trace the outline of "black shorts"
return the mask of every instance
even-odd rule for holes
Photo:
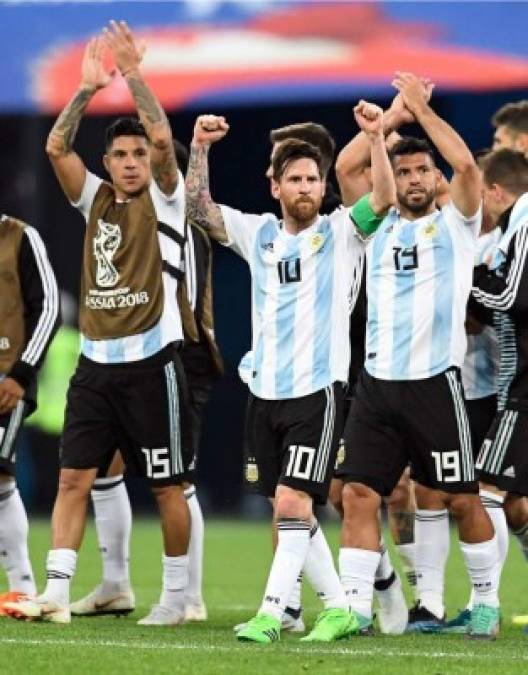
[[[477,474],[482,481],[494,485],[503,490],[528,496],[528,453],[527,449],[528,427],[528,410],[515,410],[508,406],[505,410],[498,412],[488,432],[478,455],[476,463]]]
[[[470,427],[473,453],[475,460],[491,426],[495,418],[497,411],[497,395],[490,396],[477,399],[466,399],[466,408]]]
[[[31,412],[33,407],[27,401],[21,400],[17,405],[10,413],[0,415],[0,472],[15,476],[16,451],[16,447],[19,434],[21,430],[24,418]]]
[[[147,477],[153,485],[161,486],[181,483],[189,479],[189,467],[193,458],[192,442],[189,425],[189,405],[183,368],[174,346],[170,345],[152,357],[136,362],[117,364],[98,364],[82,356],[69,386],[61,451],[61,467],[79,469],[98,468],[104,475],[118,447],[131,474]]]
[[[246,423],[246,481],[256,483],[259,493],[268,497],[274,497],[277,485],[284,485],[311,495],[317,504],[326,503],[342,426],[343,388],[341,382],[309,395],[293,399],[281,400],[265,400],[249,395]]]
[[[345,454],[336,471],[336,477],[345,481],[365,484],[383,496],[389,496],[396,485],[407,465],[411,465],[411,477],[424,486],[450,492],[477,492],[469,428],[458,369],[450,369],[445,372],[424,380],[386,381],[371,377],[365,370],[360,375],[345,428]]]

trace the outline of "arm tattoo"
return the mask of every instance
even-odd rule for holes
[[[64,109],[56,121],[50,133],[56,137],[62,139],[62,149],[65,154],[71,153],[74,140],[83,114],[85,109],[92,98],[95,92],[88,89],[81,89],[73,98]]]
[[[220,208],[212,199],[209,188],[208,147],[191,144],[189,162],[186,180],[186,214],[189,221],[198,224],[204,229],[215,239],[223,242],[227,241],[227,237],[224,223]]]
[[[156,98],[147,85],[142,79],[136,76],[128,76],[127,81],[128,85],[137,107],[140,119],[146,127],[148,132],[149,125],[164,122],[168,125],[168,121],[164,112]]]

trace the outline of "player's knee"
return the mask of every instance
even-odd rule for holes
[[[353,517],[357,517],[363,514],[377,513],[381,502],[381,497],[374,490],[367,486],[359,483],[346,483],[343,488],[342,495],[342,501],[345,520]]]
[[[517,530],[523,527],[528,521],[528,501],[526,498],[519,495],[514,495],[508,494],[505,499],[503,505],[506,518],[508,524],[513,530]]]
[[[312,509],[311,500],[294,490],[288,490],[279,492],[275,499],[275,516],[277,520],[285,518],[295,518],[303,520],[310,520],[312,513]]]
[[[153,486],[152,489],[153,494],[159,505],[161,507],[171,502],[185,500],[183,485],[166,485],[164,486]]]
[[[478,494],[470,494],[462,493],[450,496],[447,500],[447,508],[455,520],[460,520],[468,516],[469,513],[475,512],[483,508]]]
[[[77,496],[81,498],[87,498],[90,492],[94,479],[93,472],[89,471],[74,469],[61,469],[59,477],[58,492],[60,496]]]
[[[391,511],[401,512],[402,511],[406,511],[408,507],[410,495],[410,489],[408,483],[404,482],[400,482],[394,489],[387,501],[387,505]]]

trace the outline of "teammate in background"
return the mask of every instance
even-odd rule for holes
[[[493,143],[493,150],[507,148],[528,154],[528,101],[524,100],[519,102],[509,103],[500,108],[492,118],[492,123],[495,128]]]
[[[0,617],[4,612],[4,603],[17,600],[26,595],[35,595],[36,588],[27,546],[28,522],[26,512],[15,482],[16,444],[23,421],[36,408],[36,375],[59,323],[59,300],[56,280],[40,235],[34,228],[3,214],[0,218],[0,347],[0,565],[6,570],[9,592],[0,595]]]
[[[200,443],[203,407],[208,400],[215,380],[223,374],[223,361],[214,337],[212,297],[212,252],[209,237],[198,225],[187,223],[185,232],[184,267],[175,271],[179,278],[177,294],[185,340],[179,352],[186,376],[190,402],[190,416],[195,465]],[[128,495],[123,479],[124,461],[118,452],[105,476],[96,479],[91,493],[98,539],[103,565],[103,582],[85,597],[71,604],[72,615],[85,616],[113,614],[125,614],[135,609],[135,597],[131,588],[129,570],[129,544],[132,525],[132,514]],[[184,483],[184,493],[190,510],[190,535],[188,557],[189,580],[185,593],[185,621],[204,621],[207,617],[202,588],[204,521],[193,480]],[[189,153],[180,142],[173,141],[179,169],[186,174]]]
[[[499,626],[497,562],[498,552],[493,526],[479,499],[459,371],[465,352],[465,308],[471,285],[471,271],[480,221],[481,182],[478,167],[460,136],[430,108],[421,80],[409,73],[397,73],[394,83],[407,107],[454,171],[450,187],[451,201],[439,211],[435,206],[437,175],[431,148],[426,142],[409,138],[396,143],[391,152],[399,205],[384,219],[367,251],[368,329],[365,368],[360,377],[345,430],[346,456],[339,470],[347,484],[343,491],[344,521],[339,561],[342,580],[353,608],[366,630],[371,625],[373,585],[379,558],[379,523],[377,515],[382,495],[389,495],[409,461],[415,480],[435,496],[440,510],[449,509],[457,522],[463,555],[476,594],[468,633],[477,638],[494,638]],[[443,622],[443,610],[424,597],[415,610]],[[439,555],[434,540],[428,550],[431,557]]]
[[[184,617],[184,592],[188,578],[189,509],[182,489],[192,458],[191,443],[186,434],[187,414],[185,382],[175,344],[183,338],[180,316],[176,300],[177,280],[174,270],[181,266],[184,225],[184,184],[177,167],[169,123],[159,103],[145,83],[138,68],[142,54],[125,22],[112,22],[104,37],[92,39],[85,50],[80,88],[58,118],[48,138],[47,151],[59,181],[67,197],[85,216],[87,223],[82,271],[80,319],[81,357],[70,386],[62,444],[60,482],[52,519],[52,546],[47,559],[47,584],[43,594],[32,600],[6,604],[6,609],[12,616],[66,623],[70,621],[69,594],[85,523],[88,497],[99,468],[110,462],[117,446],[122,450],[127,464],[149,479],[160,510],[165,554],[163,558],[163,588],[159,602],[139,624],[179,624]],[[89,172],[71,147],[84,110],[97,91],[112,81],[103,64],[105,45],[109,48],[137,106],[140,119],[126,118],[117,120],[107,130],[104,163],[112,181],[108,184]]]
[[[356,618],[347,611],[345,597],[333,564],[331,553],[313,514],[312,502],[325,503],[341,427],[342,383],[346,382],[349,358],[348,311],[354,271],[361,263],[363,248],[346,211],[340,210],[326,218],[318,215],[324,193],[324,175],[319,150],[303,141],[284,141],[273,156],[272,194],[280,203],[284,221],[270,214],[250,215],[214,203],[209,192],[207,157],[210,145],[227,134],[228,126],[223,118],[202,115],[196,122],[186,183],[188,216],[205,226],[212,237],[233,247],[250,265],[253,290],[253,353],[250,385],[251,393],[246,424],[248,449],[255,458],[262,494],[274,498],[274,516],[278,524],[278,542],[260,612],[236,634],[239,640],[269,643],[279,639],[283,613],[302,568],[326,607],[306,641],[331,641],[357,630]],[[392,178],[381,131],[381,110],[362,101],[356,108],[357,121],[369,132],[373,154],[374,190],[352,213],[363,224],[377,225],[380,213],[386,210],[394,197]]]
[[[492,218],[498,223],[502,233],[490,270],[485,264],[476,268],[472,296],[478,304],[493,312],[493,323],[498,333],[501,357],[498,386],[498,412],[479,453],[476,465],[481,479],[507,492],[504,509],[508,523],[518,540],[525,557],[528,561],[528,517],[525,498],[528,494],[528,468],[525,444],[527,426],[526,407],[528,403],[528,379],[525,366],[527,355],[528,336],[526,322],[526,312],[528,300],[527,240],[528,234],[528,161],[523,153],[504,148],[492,153],[483,159],[484,202]]]

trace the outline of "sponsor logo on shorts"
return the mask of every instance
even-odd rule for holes
[[[258,481],[258,468],[256,464],[252,462],[247,462],[245,470],[245,476],[248,483],[254,483]]]

